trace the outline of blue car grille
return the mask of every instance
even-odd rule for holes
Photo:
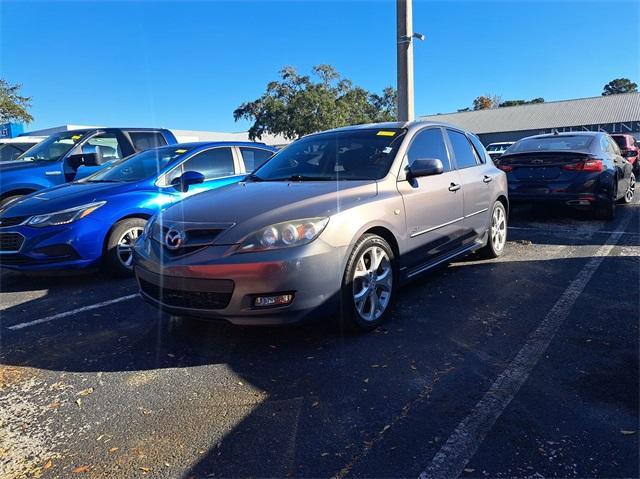
[[[0,218],[0,227],[4,227],[15,226],[20,224],[24,222],[28,217],[29,216],[20,216],[16,217],[6,217]]]
[[[193,309],[210,310],[214,310],[223,309],[227,307],[232,297],[232,293],[192,291],[172,289],[161,287],[139,278],[140,285],[143,292],[154,299],[168,306]]]
[[[0,251],[7,252],[14,252],[20,250],[24,241],[24,237],[18,233],[0,233]]]

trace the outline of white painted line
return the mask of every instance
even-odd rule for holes
[[[18,330],[32,326],[52,321],[77,314],[88,311],[100,308],[124,301],[126,301],[140,296],[137,293],[124,296],[98,303],[86,306],[65,312],[49,316],[35,320],[17,324],[7,328],[11,330]]]
[[[598,249],[557,301],[537,328],[530,334],[522,348],[508,366],[498,377],[467,417],[460,422],[446,442],[432,460],[429,466],[420,474],[419,479],[446,479],[457,478],[463,471],[467,463],[474,455],[497,420],[525,382],[559,329],[570,313],[574,304],[605,257],[610,254],[613,248],[621,238],[623,232],[619,231],[612,234],[602,246]],[[632,215],[629,215],[621,226],[623,230],[629,225]]]
[[[567,229],[551,229],[545,230],[540,228],[532,227],[522,227],[508,226],[508,229],[516,230],[531,231],[535,231],[545,233],[572,233],[570,234],[582,233],[590,235],[593,234],[605,234],[636,235],[640,235],[640,233],[636,232],[614,231],[599,230],[591,231],[579,231]]]

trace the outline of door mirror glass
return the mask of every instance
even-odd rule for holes
[[[193,171],[185,171],[180,177],[174,178],[171,182],[172,186],[177,190],[181,192],[188,192],[190,184],[191,185],[204,183],[205,177],[203,174]]]
[[[638,154],[638,152],[631,150],[629,150],[625,152],[623,156],[627,158],[632,158],[637,156]]]
[[[416,159],[407,169],[407,179],[409,180],[420,177],[431,176],[441,174],[444,172],[443,162],[439,159],[428,158],[426,159]]]

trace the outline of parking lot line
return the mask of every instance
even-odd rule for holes
[[[632,215],[628,215],[620,226],[623,231],[614,232],[594,254],[563,293],[535,330],[529,336],[524,345],[509,365],[498,377],[468,416],[461,421],[425,470],[420,474],[419,479],[443,479],[459,477],[468,462],[479,448],[487,434],[526,381],[554,337],[559,328],[568,316],[574,304],[605,257],[609,255],[624,233],[624,229],[629,225]]]
[[[18,330],[32,326],[52,321],[84,312],[100,308],[124,301],[126,301],[138,297],[138,293],[136,293],[109,300],[75,309],[27,322],[21,323],[8,327],[11,330]]]

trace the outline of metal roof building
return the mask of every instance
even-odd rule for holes
[[[630,133],[640,140],[640,93],[628,93],[615,95],[505,107],[481,110],[422,116],[421,120],[442,121],[453,124],[476,133],[485,144],[500,141],[512,141],[536,134],[569,131],[605,131],[609,133]]]

